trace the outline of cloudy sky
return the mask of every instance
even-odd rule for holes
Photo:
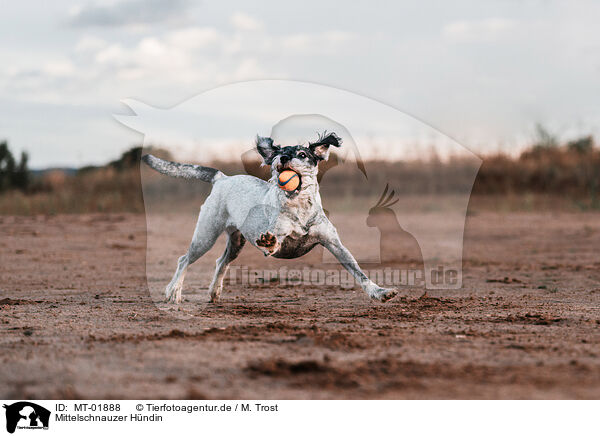
[[[329,85],[376,99],[418,118],[479,153],[516,150],[533,137],[535,123],[541,123],[563,139],[590,133],[600,136],[600,4],[592,2],[515,1],[399,2],[392,3],[315,1],[287,2],[193,2],[189,0],[135,0],[85,1],[54,0],[50,2],[2,2],[0,31],[0,138],[6,138],[13,149],[29,151],[32,167],[77,166],[108,161],[142,139],[141,135],[116,122],[111,114],[128,112],[121,99],[134,98],[159,107],[170,107],[215,86],[252,79],[293,79]]]

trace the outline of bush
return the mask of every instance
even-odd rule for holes
[[[30,184],[31,178],[27,165],[28,157],[27,153],[23,152],[19,163],[17,164],[10,150],[6,141],[0,142],[0,192],[6,191],[12,189],[18,189],[22,191],[26,191]]]

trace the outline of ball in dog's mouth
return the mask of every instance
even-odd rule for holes
[[[296,190],[300,187],[301,180],[299,174],[291,170],[287,169],[282,171],[281,171],[278,177],[278,186],[282,189],[289,192]]]

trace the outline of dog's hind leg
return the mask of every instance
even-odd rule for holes
[[[214,205],[209,204],[210,196],[201,209],[192,240],[187,253],[179,258],[176,271],[171,281],[167,286],[165,291],[166,301],[173,303],[181,303],[181,293],[186,270],[188,266],[192,264],[212,248],[218,237],[224,230],[223,220],[214,213]]]
[[[189,252],[179,258],[176,271],[171,281],[167,286],[165,291],[165,295],[167,302],[176,303],[180,303],[181,299],[181,292],[185,275],[186,270],[190,263],[189,260]]]
[[[246,240],[238,229],[228,232],[227,246],[223,254],[216,262],[216,268],[213,279],[209,287],[210,293],[210,301],[214,303],[218,302],[222,288],[224,276],[231,262],[236,259],[244,245]]]

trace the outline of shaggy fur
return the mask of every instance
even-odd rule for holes
[[[351,274],[371,298],[384,302],[395,296],[398,291],[379,287],[365,275],[352,255],[343,245],[335,228],[323,211],[317,178],[319,160],[328,160],[330,147],[341,147],[341,139],[334,133],[325,132],[315,141],[307,145],[283,146],[275,145],[272,138],[257,136],[256,146],[265,164],[271,167],[272,178],[268,182],[249,175],[227,176],[218,170],[202,166],[176,163],[146,155],[141,159],[148,165],[162,174],[174,177],[199,179],[213,184],[212,191],[201,208],[193,238],[187,253],[180,257],[175,274],[166,288],[166,300],[179,304],[186,268],[210,250],[221,233],[226,232],[228,236],[226,249],[217,262],[216,270],[209,289],[212,303],[219,300],[223,279],[228,266],[238,255],[247,240],[267,256],[292,259],[304,255],[318,244],[327,248]],[[280,189],[277,185],[278,174],[287,168],[299,174],[301,183],[296,190],[290,192]]]

